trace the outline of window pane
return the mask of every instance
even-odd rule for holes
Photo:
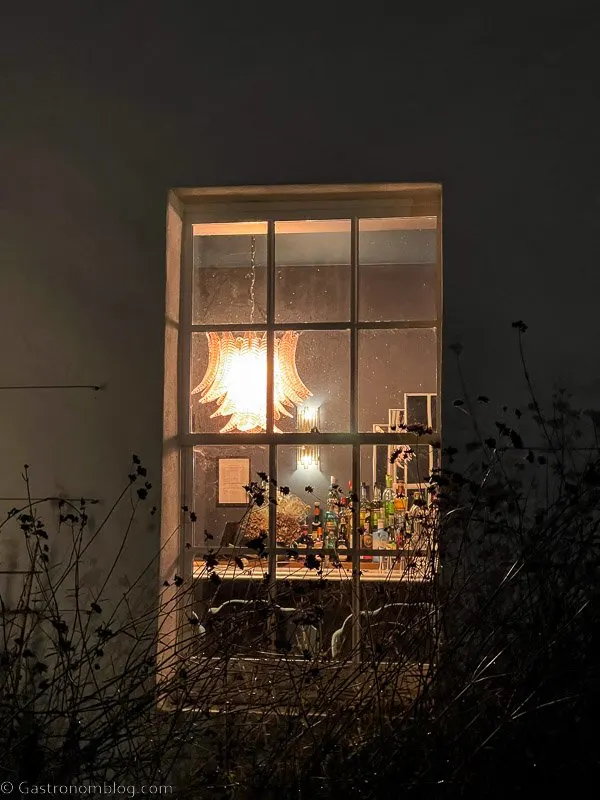
[[[192,333],[191,394],[191,432],[264,432],[266,425],[266,334],[262,332],[227,332]]]
[[[211,332],[192,334],[191,395],[191,432],[263,432],[266,428],[266,334],[262,332]],[[315,427],[324,432],[337,432],[349,429],[349,331],[285,331],[275,333],[275,428],[284,432],[302,431],[302,415],[316,421],[308,429]]]
[[[281,376],[276,382],[275,427],[282,432],[294,432],[302,429],[302,415],[306,410],[308,420],[313,419],[315,424],[309,424],[308,431],[315,427],[321,432],[337,432],[349,430],[350,332],[344,331],[320,331],[284,332],[280,334],[281,346],[278,353],[279,363],[275,372]],[[294,391],[298,386],[292,376],[293,352],[294,340],[296,344],[295,359],[297,374],[303,386],[300,394]],[[293,399],[291,403],[284,402],[284,398]]]
[[[349,321],[350,314],[350,220],[319,220],[317,221],[277,222],[275,228],[276,285],[275,306],[275,319],[277,323],[300,322],[328,322]]]
[[[364,321],[384,321],[433,320],[437,319],[436,302],[437,217],[406,217],[383,219],[363,219],[359,221],[359,320]]]
[[[193,224],[193,307],[192,320],[194,324],[259,323],[266,321],[266,256],[267,222],[239,223],[225,223]]]
[[[342,564],[350,567],[344,553],[352,546],[352,526],[347,500],[350,490],[352,463],[352,446],[322,445],[314,448],[315,463],[307,465],[303,459],[303,446],[278,446],[278,483],[290,489],[290,494],[280,499],[277,508],[277,524],[279,547],[291,547],[295,542],[299,547],[299,555],[290,560],[280,559],[279,574],[285,575],[298,572],[315,574],[314,570],[306,569],[304,551],[327,549],[322,566],[335,570],[332,566],[335,559],[331,550],[335,545]],[[331,491],[332,477],[336,488]],[[335,541],[327,537],[335,535]]]
[[[437,390],[437,337],[434,329],[388,329],[360,331],[358,352],[359,372],[359,429],[363,432],[373,432],[375,425],[389,424],[391,418],[398,414],[404,421],[405,394],[435,394]]]
[[[205,655],[221,655],[225,651],[242,656],[256,655],[268,651],[271,646],[271,636],[267,611],[268,591],[264,577],[268,570],[266,551],[248,545],[268,531],[270,506],[267,500],[262,506],[249,505],[243,487],[248,480],[262,483],[257,473],[268,470],[268,448],[261,446],[237,446],[195,446],[193,479],[194,495],[193,509],[197,517],[194,527],[194,575],[197,579],[194,589],[194,609],[199,618],[201,649]],[[238,505],[227,503],[233,499]]]
[[[397,448],[387,445],[361,446],[361,485],[359,491],[359,531],[361,539],[361,579],[365,585],[373,581],[392,582],[396,581],[420,583],[431,580],[433,575],[434,555],[435,510],[430,504],[430,495],[424,482],[417,484],[405,484],[407,462],[416,461],[429,464],[433,456],[433,449],[428,446],[419,448],[421,452],[413,455],[408,450],[392,459]],[[430,474],[429,468],[422,476],[423,480]]]
[[[277,556],[277,602],[287,620],[286,633],[291,654],[301,656],[307,651],[314,657],[320,654],[330,655],[332,635],[340,628],[351,611],[352,565],[349,549],[352,543],[352,525],[348,500],[352,463],[352,448],[348,446],[328,446],[317,447],[315,464],[308,466],[303,462],[301,448],[286,446],[278,446],[278,483],[289,488],[290,493],[280,498],[277,507],[277,545],[287,551]]]
[[[193,477],[194,509],[196,517],[194,546],[225,554],[232,552],[234,544],[240,546],[242,542],[259,534],[262,527],[268,530],[269,502],[248,515],[249,497],[242,487],[252,481],[261,482],[258,472],[268,472],[268,447],[255,445],[242,445],[220,446],[200,446],[194,448],[194,472]],[[210,539],[205,536],[205,530],[210,534]]]

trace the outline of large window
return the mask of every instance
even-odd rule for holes
[[[427,482],[438,461],[440,436],[441,202],[439,185],[393,185],[352,187],[280,187],[232,190],[186,190],[175,193],[168,251],[171,263],[170,288],[176,334],[167,332],[165,406],[165,464],[163,478],[163,533],[172,542],[162,563],[192,580],[194,609],[201,622],[200,648],[218,648],[218,623],[242,612],[253,621],[235,643],[241,657],[285,650],[290,657],[364,658],[365,629],[386,637],[386,609],[407,609],[424,601],[436,569],[435,519]],[[186,508],[177,553],[172,547],[175,508]],[[175,311],[174,292],[181,294]]]

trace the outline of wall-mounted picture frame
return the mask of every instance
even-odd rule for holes
[[[437,395],[430,393],[404,393],[405,417],[407,425],[420,424],[433,430],[437,430]]]
[[[241,457],[237,458],[217,458],[217,507],[245,507],[248,502],[248,496],[244,487],[250,483],[250,459]]]

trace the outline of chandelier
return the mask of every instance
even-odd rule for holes
[[[260,432],[266,430],[267,339],[265,333],[246,332],[239,334],[227,331],[222,333],[207,332],[209,359],[205,375],[200,384],[192,391],[192,395],[200,394],[200,403],[217,402],[217,409],[210,415],[211,419],[218,416],[230,418],[220,431]],[[291,330],[274,339],[274,400],[273,417],[277,421],[284,417],[292,417],[291,410],[312,395],[298,375],[295,360],[296,350],[299,334]]]

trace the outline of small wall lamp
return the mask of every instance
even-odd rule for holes
[[[301,406],[297,408],[297,432],[309,433],[316,429],[318,431],[320,427],[320,418],[319,407],[313,407]],[[318,468],[320,460],[320,451],[318,446],[314,445],[299,445],[297,448],[297,469],[301,469]]]

